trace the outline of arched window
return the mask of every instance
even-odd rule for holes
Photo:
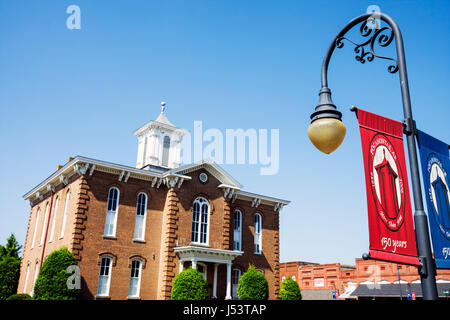
[[[162,163],[163,166],[168,166],[169,155],[170,145],[170,137],[168,136],[164,136],[163,145]]]
[[[26,293],[27,286],[29,275],[30,267],[30,263],[28,263],[27,266],[25,278],[25,280],[22,292],[25,293]]]
[[[209,239],[208,231],[209,227],[208,228],[209,218],[209,202],[205,198],[199,197],[194,200],[193,206],[193,211],[191,235],[191,242],[201,244],[207,244]]]
[[[57,196],[55,200],[55,204],[53,216],[51,230],[49,241],[49,242],[53,241],[55,228],[57,214],[59,201],[59,197]]]
[[[65,203],[65,207],[63,215],[62,225],[61,228],[60,239],[64,237],[65,228],[67,216],[67,213],[70,196],[70,190],[67,190]]]
[[[37,211],[35,225],[33,236],[32,242],[31,245],[31,250],[34,246],[36,237],[37,229],[40,218],[40,208],[38,208]]]
[[[49,204],[47,201],[45,212],[44,219],[42,227],[40,242],[41,243],[38,245],[42,245],[44,241],[45,233],[46,233],[47,223],[49,211]]]
[[[139,240],[144,240],[145,234],[145,226],[146,216],[147,202],[148,196],[144,193],[139,193],[137,200],[136,211],[136,219],[135,224],[134,239]]]
[[[235,210],[234,213],[234,234],[233,249],[236,250],[241,251],[242,245],[241,247],[242,231],[242,214],[240,210]]]
[[[105,224],[104,235],[107,236],[115,236],[116,230],[117,215],[119,199],[119,195],[120,193],[118,188],[114,187],[113,187],[109,189],[107,204],[107,210]]]
[[[108,296],[109,294],[109,288],[110,284],[111,272],[112,258],[110,257],[102,257],[101,260],[100,265],[100,269],[98,283],[97,296]]]
[[[261,215],[257,213],[255,216],[254,227],[254,253],[257,254],[261,254],[261,238],[262,222]]]
[[[139,297],[140,291],[140,283],[142,267],[142,262],[138,259],[134,259],[136,260],[132,260],[130,271],[130,280],[128,297],[135,298]]]
[[[296,276],[294,276],[296,275],[292,276],[292,280],[296,281]]]
[[[39,262],[36,262],[35,267],[35,271],[33,284],[30,296],[33,296],[34,294],[34,289],[35,285],[39,272]]]

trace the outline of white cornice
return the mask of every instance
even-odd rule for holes
[[[231,199],[232,203],[237,199],[251,202],[253,207],[257,207],[262,204],[274,206],[274,211],[278,211],[285,205],[289,204],[290,201],[248,192],[241,190],[242,186],[228,173],[215,163],[208,161],[202,161],[160,173],[153,171],[131,167],[79,156],[77,156],[32,189],[22,196],[23,198],[32,202],[38,199],[42,200],[44,195],[61,184],[67,185],[70,177],[76,174],[84,175],[88,173],[90,177],[96,171],[115,174],[120,181],[126,182],[131,178],[148,181],[151,187],[159,188],[163,183],[168,187],[174,187],[181,188],[184,181],[193,179],[191,177],[184,174],[200,169],[198,168],[204,168],[222,182],[218,187],[223,190],[225,198]]]

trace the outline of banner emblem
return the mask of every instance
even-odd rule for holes
[[[405,200],[402,171],[394,148],[385,135],[377,134],[373,138],[370,144],[369,167],[371,169],[370,178],[372,189],[372,193],[378,214],[384,223],[390,230],[395,231],[399,229],[404,221],[405,205]]]
[[[448,240],[450,240],[450,206],[449,201],[450,195],[450,191],[447,180],[447,173],[443,164],[439,157],[436,153],[430,153],[427,163],[427,169],[429,176],[428,186],[429,186],[427,191],[430,202],[433,204],[434,210],[432,210],[434,219],[444,237]]]

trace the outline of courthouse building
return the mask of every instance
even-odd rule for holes
[[[252,264],[268,279],[270,300],[278,297],[279,283],[279,210],[290,201],[244,191],[241,184],[221,167],[208,160],[180,166],[180,146],[185,130],[175,127],[165,116],[163,103],[161,113],[155,121],[150,121],[134,132],[138,139],[138,146],[136,167],[127,166],[79,156],[72,158],[23,196],[31,205],[27,234],[24,246],[18,292],[32,294],[36,279],[43,262],[50,253],[65,246],[74,254],[81,272],[82,299],[169,299],[174,278],[185,267],[196,266],[207,280],[210,298],[227,299],[236,298],[237,283],[242,273]]]

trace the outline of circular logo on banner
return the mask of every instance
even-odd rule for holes
[[[376,209],[379,216],[388,229],[395,231],[399,229],[404,221],[405,213],[405,197],[402,172],[396,152],[393,146],[387,137],[381,134],[377,134],[372,138],[368,160],[369,164],[371,187]]]
[[[430,153],[427,160],[427,171],[428,181],[426,181],[427,185],[427,191],[430,201],[433,205],[432,210],[435,222],[446,239],[450,240],[450,206],[449,202],[450,196],[450,192],[447,173],[439,157],[436,153]]]

